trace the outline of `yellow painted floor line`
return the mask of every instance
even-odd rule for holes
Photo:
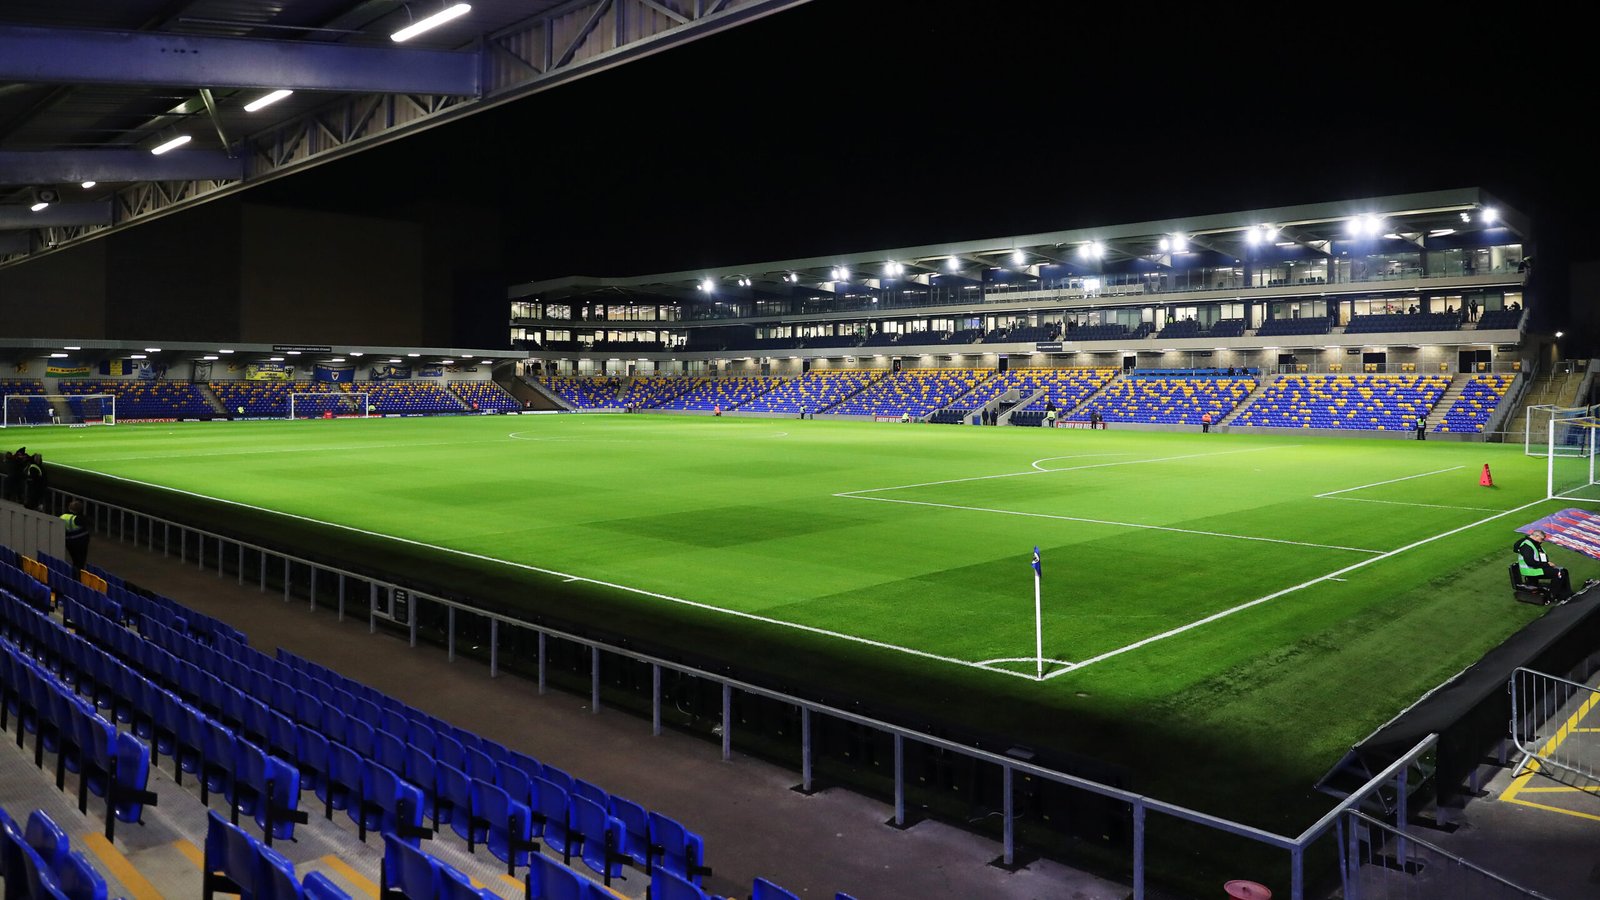
[[[1525,787],[1521,789],[1521,793],[1589,793],[1600,792],[1600,786],[1553,786],[1551,787]]]
[[[99,861],[127,891],[130,900],[161,900],[163,895],[138,871],[120,851],[98,831],[81,836],[80,840]]]
[[[1499,799],[1504,802],[1523,802],[1516,799],[1517,795],[1527,788],[1528,782],[1539,770],[1539,757],[1548,757],[1578,728],[1578,724],[1600,700],[1600,692],[1593,692],[1563,724],[1550,739],[1536,751],[1535,758],[1529,760],[1524,768],[1524,772],[1515,779],[1502,794]],[[1528,806],[1562,812],[1567,811],[1531,803],[1522,803]]]
[[[498,877],[506,884],[520,890],[525,887],[525,881],[504,873],[501,873]]]
[[[198,868],[203,870],[204,864],[204,855],[201,849],[186,839],[181,839],[172,844],[175,849]]]
[[[1600,815],[1597,815],[1575,811],[1519,799],[1506,800],[1502,797],[1503,802],[1508,802],[1528,807],[1594,821],[1600,822]]]
[[[370,897],[377,898],[379,893],[378,886],[335,855],[330,855],[321,858],[318,862],[332,869],[358,889]]]

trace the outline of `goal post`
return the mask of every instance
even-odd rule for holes
[[[1547,495],[1549,499],[1600,501],[1600,474],[1597,470],[1597,459],[1600,455],[1600,417],[1590,416],[1555,419],[1547,437],[1546,457],[1547,463]]]
[[[1524,424],[1525,428],[1524,440],[1526,456],[1545,457],[1552,448],[1552,437],[1566,421],[1592,417],[1600,412],[1600,407],[1562,407],[1554,405],[1541,405],[1528,408]],[[1565,452],[1570,452],[1569,445],[1558,441],[1553,445]]]
[[[288,396],[287,417],[292,420],[299,418],[322,418],[328,413],[335,417],[369,417],[371,413],[370,394],[363,392],[290,392]]]
[[[112,394],[5,394],[3,400],[3,411],[0,415],[0,426],[8,427],[61,425],[74,426],[116,424],[116,396]]]

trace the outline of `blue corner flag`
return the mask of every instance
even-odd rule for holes
[[[1042,577],[1042,570],[1040,553],[1039,549],[1036,545],[1033,550],[1033,556],[1031,565],[1037,576]]]

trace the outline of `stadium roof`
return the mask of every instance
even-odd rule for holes
[[[1091,274],[1119,261],[1144,260],[1160,268],[1240,263],[1266,244],[1299,254],[1334,257],[1357,245],[1415,249],[1521,241],[1528,229],[1526,218],[1477,187],[1181,218],[921,246],[893,248],[628,277],[571,276],[512,286],[509,298],[575,298],[598,294],[710,301],[712,294],[756,298],[879,287],[886,281],[926,282],[932,278],[981,280],[986,269],[1027,270],[1045,265]]]
[[[806,2],[802,0],[473,0],[468,13],[398,44],[391,34],[453,4],[442,0],[9,0],[0,7],[0,265],[9,264],[331,160]],[[251,112],[245,107],[280,89],[293,93]],[[150,151],[181,136],[188,142],[160,156]]]

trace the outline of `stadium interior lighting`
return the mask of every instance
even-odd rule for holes
[[[1442,229],[1435,229],[1429,232],[1429,236],[1434,237],[1440,237],[1456,233],[1456,229],[1450,228],[1444,228]]]
[[[390,358],[389,362],[394,363],[399,363],[403,361],[402,359],[398,358]]]
[[[413,23],[392,33],[391,40],[395,42],[402,42],[437,27],[466,14],[472,9],[469,3],[458,3]]]
[[[490,365],[494,362],[489,359],[484,359],[479,361],[479,364],[486,365]]]
[[[1163,252],[1169,252],[1172,246],[1171,241],[1167,238],[1163,237],[1159,242],[1159,249]]]
[[[130,359],[145,359],[147,358],[146,354],[139,354],[130,354]]]
[[[1470,215],[1466,212],[1461,212],[1460,217],[1462,222],[1470,222]]]
[[[301,351],[289,350],[291,351],[286,351],[287,355],[301,355]]]
[[[1261,226],[1251,226],[1246,233],[1247,244],[1254,245],[1261,243],[1263,239],[1262,230]]]
[[[1084,282],[1085,289],[1090,291],[1099,290],[1101,286],[1101,280],[1097,278],[1087,278]]]
[[[952,256],[947,261],[946,267],[949,272],[958,272],[960,268],[960,262],[957,257]]]
[[[1560,331],[1555,331],[1555,338],[1560,339],[1564,336],[1564,332]]]
[[[79,346],[66,346],[61,349],[69,351],[77,351],[83,349]]]
[[[1012,255],[1012,261],[1014,265],[1019,266],[1025,265],[1026,257],[1023,251],[1017,248]]]
[[[155,347],[147,347],[143,349],[147,353],[156,353],[161,352],[161,348]]]
[[[218,353],[223,354],[231,354],[235,352],[234,350],[230,349],[219,349]]]
[[[49,206],[49,202],[40,201],[31,205],[30,210],[33,212],[38,212],[43,210]]]
[[[208,355],[201,357],[202,361],[217,361],[220,357],[216,355]]]
[[[243,107],[246,112],[254,112],[273,104],[291,95],[294,91],[281,89],[266,94],[247,104]]]
[[[285,358],[280,356],[278,357],[270,357],[268,361],[275,362],[283,362]]]
[[[188,134],[183,134],[172,138],[152,148],[150,152],[154,155],[161,155],[169,151],[188,143],[192,139]]]
[[[1491,207],[1483,209],[1481,213],[1482,221],[1486,224],[1492,224],[1498,221],[1498,209]]]
[[[421,353],[408,353],[407,356],[413,358],[420,357]]]
[[[339,357],[330,358],[329,362],[340,363],[345,362],[345,358]]]
[[[57,352],[49,354],[49,358],[65,358],[68,354],[61,352]]]
[[[715,285],[713,281],[709,278],[701,283],[700,288],[703,291],[709,293],[713,291]]]
[[[360,357],[364,356],[364,352],[360,351],[353,351],[348,355],[355,357]]]

